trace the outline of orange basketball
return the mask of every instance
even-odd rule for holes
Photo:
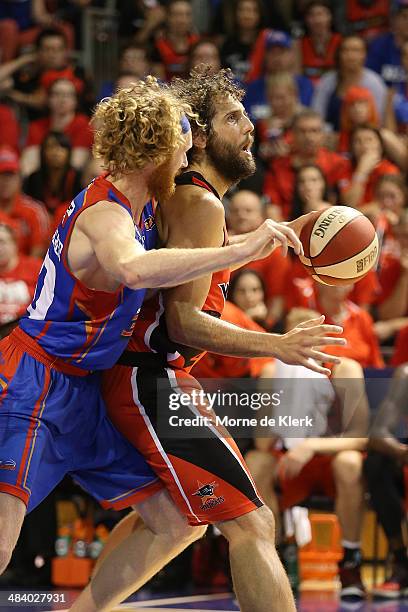
[[[310,220],[302,229],[300,237],[304,250],[304,256],[300,256],[300,260],[315,280],[321,283],[329,285],[346,285],[361,279],[376,263],[378,257],[379,247],[378,240],[375,229],[369,219],[356,209],[345,206],[333,206],[322,211],[314,213]]]

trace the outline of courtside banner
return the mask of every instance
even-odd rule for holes
[[[374,433],[379,437],[389,435],[389,395],[392,378],[342,379],[332,380],[323,376],[301,378],[257,379],[244,378],[238,379],[204,379],[196,380],[190,376],[177,373],[157,380],[156,430],[160,438],[203,438],[218,435],[237,438],[274,437],[283,440],[316,437],[365,437]],[[400,395],[405,397],[404,406],[392,416],[392,432],[399,437],[408,437],[408,402],[407,389],[401,387]]]

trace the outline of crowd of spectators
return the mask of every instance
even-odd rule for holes
[[[0,0],[0,325],[6,325],[18,319],[32,295],[39,266],[52,232],[73,196],[102,170],[91,156],[93,135],[88,121],[94,102],[150,73],[165,81],[184,75],[203,61],[215,71],[229,67],[246,92],[243,102],[255,128],[256,173],[228,194],[225,203],[229,233],[234,234],[255,230],[267,216],[282,222],[338,203],[355,207],[369,216],[376,228],[382,248],[376,268],[354,286],[338,288],[316,284],[295,256],[283,257],[279,250],[233,276],[224,318],[250,330],[283,330],[304,319],[323,313],[329,323],[342,324],[348,344],[335,350],[344,360],[332,379],[350,377],[362,382],[365,368],[380,369],[408,362],[408,195],[406,177],[408,166],[408,0],[312,0],[290,1],[242,0],[197,2],[186,0],[64,0]],[[286,484],[309,466],[314,476],[291,487],[308,494],[317,488],[334,495],[345,541],[344,567],[352,572],[345,581],[364,592],[358,572],[359,536],[361,525],[363,455],[367,402],[363,391],[359,390],[358,428],[348,422],[343,431],[353,431],[354,443],[344,446],[317,443],[288,449],[287,459],[270,454],[270,443],[259,443],[248,458],[266,499],[271,499],[270,472],[280,473],[284,508],[298,502],[285,497]],[[82,25],[87,9],[115,7],[119,53],[116,72],[99,82],[92,80],[92,67],[83,68]],[[197,366],[196,375],[273,377],[281,366],[268,359],[236,360],[208,354]],[[398,584],[408,584],[408,562],[398,550]],[[319,484],[316,474],[329,467],[332,480]],[[327,465],[313,458],[324,455]],[[350,486],[355,494],[351,505]]]

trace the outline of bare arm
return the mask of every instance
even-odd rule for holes
[[[200,249],[162,249],[145,252],[134,238],[134,227],[130,216],[121,208],[110,202],[99,202],[81,214],[78,220],[78,228],[88,240],[90,254],[94,253],[101,267],[115,279],[133,289],[163,287],[170,287],[185,283],[207,274],[225,269],[235,264],[253,258],[269,244],[273,245],[277,239],[287,244],[287,238],[277,230],[273,222],[267,221],[244,243],[227,247]]]
[[[406,143],[395,133],[387,129],[381,129],[381,133],[386,151],[387,157],[399,166],[403,170],[401,171],[406,171],[408,166],[408,157]]]

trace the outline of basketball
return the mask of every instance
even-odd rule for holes
[[[317,211],[305,225],[302,229],[300,236],[304,251],[304,256],[300,256],[300,260],[315,280],[326,285],[346,285],[359,280],[364,277],[377,261],[379,246],[375,228],[368,218],[356,209],[345,206],[334,206],[322,211]]]

